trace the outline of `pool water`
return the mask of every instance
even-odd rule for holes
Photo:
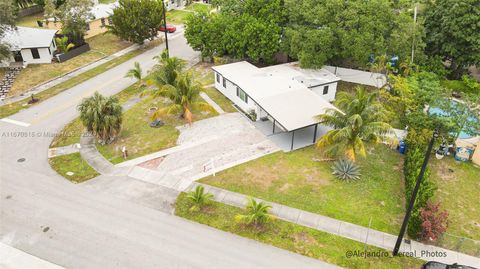
[[[429,114],[436,115],[440,116],[447,117],[450,115],[448,114],[450,113],[446,112],[440,108],[436,107],[430,107],[428,111]],[[459,138],[462,139],[467,139],[472,137],[472,135],[467,132],[465,131],[467,130],[462,130],[459,135]],[[473,123],[477,123],[480,124],[480,121],[472,114],[468,117],[467,121],[473,125]],[[457,102],[451,100],[453,107],[455,107]]]

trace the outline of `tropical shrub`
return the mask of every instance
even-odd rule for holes
[[[68,37],[66,36],[62,36],[64,37],[59,38],[61,37],[55,39],[58,50],[62,53],[66,53],[72,49],[76,46],[72,43],[69,43]]]
[[[360,167],[354,163],[350,160],[345,160],[344,159],[336,161],[332,167],[333,172],[331,173],[334,174],[338,179],[345,180],[355,180],[359,179],[361,175],[360,171]]]
[[[106,144],[111,143],[120,132],[122,120],[122,107],[119,103],[117,97],[105,97],[96,91],[92,97],[84,98],[78,107],[80,114],[80,119],[87,130],[96,136],[101,144]]]
[[[428,202],[426,206],[420,209],[420,216],[422,221],[421,226],[421,231],[420,238],[425,241],[435,241],[445,232],[447,228],[448,216],[449,215],[447,211],[440,211],[440,203],[435,204]]]
[[[271,206],[266,204],[263,202],[258,202],[253,198],[249,198],[248,203],[246,207],[246,214],[240,214],[235,217],[236,221],[247,224],[248,225],[252,225],[257,227],[262,225],[269,221],[274,219],[274,216],[268,213]]]
[[[193,206],[188,210],[192,211],[196,211],[201,210],[204,205],[205,205],[213,199],[213,195],[209,193],[207,193],[202,185],[198,185],[195,190],[188,193],[187,196],[193,203]]]

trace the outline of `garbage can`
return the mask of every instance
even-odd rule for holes
[[[400,141],[399,143],[398,150],[401,154],[405,154],[406,149],[406,145],[405,141]]]

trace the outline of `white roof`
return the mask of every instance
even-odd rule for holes
[[[239,87],[256,103],[288,131],[294,130],[319,123],[316,116],[324,113],[326,109],[336,109],[334,106],[308,88],[308,84],[301,83],[297,78],[299,76],[306,77],[304,73],[292,64],[274,66],[263,68],[258,68],[244,61],[225,65],[212,67],[214,70]],[[316,78],[310,77],[321,81],[323,77]],[[315,71],[320,74],[324,71]],[[336,81],[327,80],[331,83]],[[314,72],[308,70],[304,72]]]
[[[106,18],[110,17],[113,13],[113,9],[114,9],[118,6],[118,2],[112,2],[114,3],[106,4],[98,4],[92,7],[91,12],[91,13],[94,18],[93,20],[99,19],[102,18]]]
[[[12,50],[17,50],[27,48],[35,48],[50,47],[55,34],[58,30],[54,29],[44,29],[24,27],[17,27],[17,29],[7,31],[3,37],[2,41],[10,45]]]

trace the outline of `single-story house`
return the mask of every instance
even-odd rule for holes
[[[118,6],[118,2],[115,2],[107,4],[97,4],[92,7],[91,12],[91,16],[88,20],[88,29],[84,37],[87,38],[103,33],[107,31],[106,25],[112,24],[110,17],[113,13],[113,10]],[[55,18],[50,18],[45,21],[43,26],[50,29],[56,29],[60,30],[62,26],[61,22],[54,19]]]
[[[239,108],[249,115],[255,114],[254,120],[271,120],[273,124],[273,134],[276,127],[292,134],[292,150],[294,142],[295,131],[313,127],[312,142],[316,140],[317,128],[320,123],[316,116],[325,113],[326,109],[337,109],[330,103],[335,97],[337,83],[340,79],[330,72],[324,69],[314,70],[300,68],[297,63],[291,63],[259,68],[245,61],[213,67],[215,75],[215,87]]]
[[[24,27],[17,27],[16,29],[7,31],[1,41],[3,43],[9,44],[12,53],[10,61],[1,63],[5,66],[12,62],[24,63],[24,65],[33,64],[51,63],[54,53],[57,49],[55,41],[55,37],[57,30],[53,29],[43,29]]]
[[[185,6],[186,2],[186,0],[165,0],[164,3],[167,10],[168,11],[184,6]]]

